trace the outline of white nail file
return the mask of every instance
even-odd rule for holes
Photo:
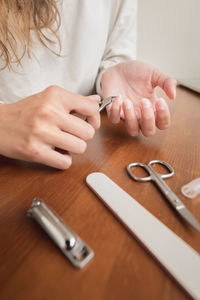
[[[115,215],[129,230],[158,260],[165,268],[180,284],[195,300],[200,299],[200,255],[168,228],[142,206],[134,199],[108,177],[102,173],[95,172],[87,176],[86,181],[88,185]]]

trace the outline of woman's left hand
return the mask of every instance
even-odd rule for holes
[[[124,119],[127,130],[131,136],[137,136],[141,130],[144,136],[150,136],[154,135],[157,127],[162,130],[168,128],[170,124],[170,114],[168,106],[165,100],[161,98],[158,98],[155,92],[155,87],[158,86],[162,88],[170,99],[175,99],[176,93],[176,79],[171,78],[155,67],[139,61],[127,61],[129,62],[121,63],[105,71],[102,76],[101,82],[103,97],[118,96],[116,100],[110,105],[107,108],[108,117],[112,123],[119,123],[120,118]]]

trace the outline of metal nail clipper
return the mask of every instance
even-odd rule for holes
[[[38,198],[34,198],[32,204],[30,208],[27,212],[27,215],[33,218],[46,232],[53,240],[55,243],[74,266],[78,268],[82,268],[91,260],[95,253],[82,241],[78,235],[74,233],[54,211],[47,205],[46,205],[44,201]]]

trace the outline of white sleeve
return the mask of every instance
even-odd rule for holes
[[[104,53],[99,69],[96,81],[96,89],[97,93],[101,95],[101,77],[104,71],[109,68],[119,63],[124,61],[136,59],[136,46],[137,24],[137,0],[123,0],[117,1],[115,0],[113,9],[111,12],[111,24],[107,42]]]

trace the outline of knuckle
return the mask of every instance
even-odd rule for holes
[[[37,148],[31,140],[28,140],[24,146],[23,148],[23,152],[27,160],[28,159],[30,161],[38,161],[39,159],[39,152]]]
[[[56,85],[52,85],[47,88],[46,89],[46,93],[51,96],[55,96],[59,94],[61,91],[63,89]]]
[[[38,120],[33,120],[29,125],[29,131],[32,136],[40,136],[41,130],[39,123],[39,122],[36,121]]]
[[[143,115],[143,121],[146,122],[151,122],[153,120],[153,116],[149,114],[145,114],[147,115]]]
[[[55,110],[51,104],[50,105],[50,101],[46,100],[48,101],[44,101],[44,103],[42,103],[39,109],[38,113],[38,117],[42,119],[48,119],[54,116],[55,114]]]

